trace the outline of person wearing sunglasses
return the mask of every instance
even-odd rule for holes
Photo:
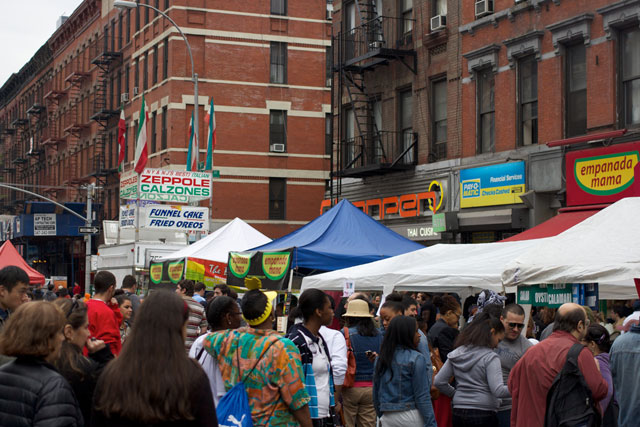
[[[90,425],[92,400],[97,380],[105,365],[114,358],[108,346],[102,341],[91,337],[87,312],[87,307],[85,303],[75,299],[59,299],[52,303],[59,307],[64,314],[66,322],[63,329],[65,339],[62,343],[59,354],[53,364],[60,373],[70,384],[76,397],[86,425]],[[82,352],[86,345],[90,358],[85,357]]]
[[[525,326],[525,313],[523,307],[517,304],[508,304],[502,311],[500,318],[505,330],[505,334],[503,339],[495,350],[500,359],[503,380],[506,385],[511,371],[511,370],[529,347],[533,345],[522,333]],[[499,427],[509,427],[511,414],[511,397],[502,398],[498,413]]]

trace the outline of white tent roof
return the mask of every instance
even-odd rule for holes
[[[223,263],[228,263],[228,251],[244,251],[271,242],[269,238],[255,229],[239,218],[234,219],[205,238],[194,243],[176,252],[167,255],[160,259],[161,261],[188,257],[205,259]]]
[[[502,278],[506,286],[546,283],[600,283],[600,297],[607,298],[607,290],[617,294],[617,298],[637,298],[633,278],[640,278],[640,197],[624,198],[567,230],[544,241],[510,261],[505,267]]]
[[[301,289],[316,288],[327,290],[342,290],[346,280],[354,281],[355,290],[382,291],[386,294],[393,290],[430,290],[441,292],[455,292],[465,295],[478,292],[483,289],[503,290],[501,275],[504,265],[521,253],[547,239],[477,244],[440,244],[413,252],[358,266],[303,278]]]

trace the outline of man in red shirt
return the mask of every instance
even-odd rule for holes
[[[547,394],[554,380],[565,364],[568,352],[571,346],[584,338],[589,324],[585,310],[577,304],[569,303],[562,305],[558,310],[555,317],[554,331],[548,338],[535,345],[527,350],[511,371],[508,382],[508,387],[512,396],[511,427],[538,427],[544,425]],[[607,383],[599,372],[599,368],[591,352],[585,346],[578,358],[578,365],[595,401],[599,401],[606,396],[608,389]]]
[[[112,353],[117,356],[121,350],[121,340],[119,331],[122,320],[122,315],[119,309],[117,302],[113,297],[115,291],[116,279],[112,273],[107,271],[100,271],[95,275],[94,282],[95,293],[93,299],[87,301],[87,308],[89,325],[89,329],[93,337],[103,341],[108,344]]]

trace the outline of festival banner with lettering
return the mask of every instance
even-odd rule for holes
[[[211,182],[212,174],[208,172],[201,172],[159,169],[146,168],[140,176],[140,199],[161,202],[187,203],[210,199],[211,195]],[[133,171],[121,174],[120,180],[120,199],[136,199],[138,175]]]
[[[157,285],[161,284],[170,285],[176,285],[181,279],[186,279],[204,283],[208,291],[213,291],[214,286],[221,283],[226,283],[227,264],[199,258],[190,258],[181,259],[150,263],[149,274],[151,283]]]
[[[150,264],[149,271],[150,282],[155,285],[162,284],[170,284],[175,285],[184,278],[186,259],[179,259],[177,260],[173,260],[161,262],[154,262]]]
[[[586,284],[564,284],[519,286],[517,292],[517,302],[520,304],[530,304],[534,306],[545,306],[553,308],[559,308],[563,303],[573,302],[581,305],[588,306],[595,310],[598,310],[599,301],[598,292],[598,284],[594,283]]]
[[[227,285],[245,288],[245,278],[256,278],[260,280],[262,289],[273,290],[285,290],[288,288],[291,265],[292,249],[285,249],[287,250],[263,252],[229,252],[229,259],[227,265]]]
[[[570,152],[566,154],[566,172],[567,205],[574,206],[596,204],[613,203],[625,197],[640,196],[640,180],[634,179],[640,176],[640,141],[626,144],[619,144],[607,147]]]

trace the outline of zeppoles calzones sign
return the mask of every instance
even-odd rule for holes
[[[140,176],[140,199],[167,202],[186,203],[209,199],[211,195],[211,172],[182,171],[146,168]],[[120,187],[120,198],[129,199],[136,199],[138,177],[134,170],[121,174]]]

